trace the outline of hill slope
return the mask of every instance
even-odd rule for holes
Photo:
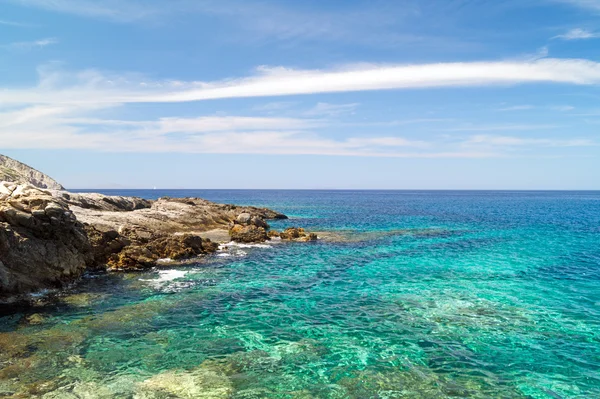
[[[28,183],[39,188],[45,189],[64,190],[63,186],[50,177],[27,165],[6,156],[0,154],[0,181],[8,181],[22,184],[24,183]]]

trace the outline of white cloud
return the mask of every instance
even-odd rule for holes
[[[34,48],[42,48],[51,45],[57,44],[60,42],[55,38],[46,38],[33,41],[14,42],[4,46],[8,48],[17,49],[28,50]]]
[[[578,28],[569,31],[564,34],[558,35],[552,38],[554,39],[573,40],[580,40],[589,39],[600,38],[600,33],[586,30]]]
[[[234,116],[210,116],[195,118],[181,118],[171,117],[148,121],[104,120],[87,116],[95,110],[90,108],[51,106],[34,106],[6,111],[0,114],[0,148],[84,149],[101,151],[202,153],[225,154],[271,154],[394,157],[451,158],[496,156],[490,151],[466,151],[456,148],[437,148],[426,141],[412,140],[397,136],[382,136],[331,138],[323,136],[317,132],[320,123],[309,119],[279,118],[258,118]]]
[[[575,107],[568,105],[562,105],[560,106],[551,106],[550,109],[555,111],[566,112],[571,111],[575,109]]]
[[[333,117],[353,113],[360,104],[356,103],[344,104],[333,104],[329,103],[319,102],[311,109],[305,112],[305,115],[310,116],[326,116]]]
[[[471,124],[462,126],[444,129],[443,131],[452,132],[484,131],[522,131],[541,130],[554,129],[559,127],[559,126],[547,124],[510,124],[488,125],[476,125]]]
[[[552,59],[548,58],[529,62],[505,61],[425,64],[407,65],[364,65],[324,70],[298,70],[279,67],[273,68],[261,67],[255,76],[211,82],[186,82],[174,81],[156,82],[135,80],[137,77],[105,76],[96,71],[86,71],[73,75],[67,75],[54,71],[43,71],[38,87],[22,89],[9,89],[0,91],[0,101],[9,104],[62,104],[101,103],[184,102],[231,98],[260,97],[377,90],[489,86],[534,83],[553,83],[583,85],[600,85],[600,63],[581,59]]]
[[[531,105],[517,105],[515,106],[510,106],[497,109],[497,111],[515,111],[530,110],[535,108],[535,106]]]
[[[31,25],[19,22],[7,20],[0,20],[0,25],[10,26],[17,27],[23,27],[23,28],[27,27],[31,27]]]
[[[18,4],[29,7],[33,7],[58,12],[83,16],[102,18],[122,22],[130,22],[148,17],[159,12],[159,9],[147,3],[140,3],[129,0],[5,0],[5,1]]]
[[[567,140],[559,139],[537,138],[524,138],[512,136],[474,135],[464,142],[465,145],[474,145],[497,146],[509,147],[520,146],[535,146],[558,147],[578,147],[594,145],[596,144],[588,139],[571,139]]]

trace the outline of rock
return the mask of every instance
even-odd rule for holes
[[[243,226],[238,224],[234,224],[229,231],[230,236],[233,241],[241,243],[254,243],[267,241],[269,239],[265,228],[253,225]]]
[[[225,399],[230,398],[233,393],[233,387],[231,382],[228,377],[218,370],[209,369],[201,367],[191,371],[168,371],[154,376],[140,384],[140,391],[133,397],[136,399],[153,399],[170,398],[193,399]]]
[[[239,215],[245,213],[263,219],[277,219],[286,218],[286,216],[266,208],[240,207],[232,205],[220,204],[197,198],[161,198],[155,201],[149,201],[150,206],[129,211],[117,210],[106,210],[80,206],[71,201],[67,204],[80,222],[89,224],[102,231],[114,230],[118,231],[122,226],[140,231],[168,233],[184,233],[188,232],[196,234],[217,229],[228,229],[229,224],[236,222]],[[85,199],[89,194],[79,194]],[[83,205],[82,198],[76,202]]]
[[[36,313],[29,315],[25,316],[21,319],[20,323],[24,325],[39,325],[43,324],[46,320],[46,319],[47,318],[40,314]]]
[[[317,235],[314,233],[309,233],[307,234],[303,228],[290,227],[283,232],[279,235],[281,239],[286,240],[295,240],[307,242],[308,241],[314,241],[318,239]]]
[[[142,209],[146,209],[151,208],[153,201],[143,199],[136,197],[108,196],[96,193],[72,193],[65,191],[51,191],[57,200],[65,205],[77,207],[82,209],[112,212],[127,212]]]
[[[28,184],[16,187],[0,201],[0,299],[5,300],[12,296],[31,292],[47,288],[57,288],[78,278],[91,260],[91,247],[82,224],[78,222],[68,208],[55,201],[49,192],[37,188]],[[0,186],[10,187],[3,182]]]
[[[252,218],[252,216],[248,213],[241,213],[236,219],[237,222],[241,224],[248,224],[251,222]]]
[[[269,229],[269,226],[262,218],[258,217],[254,216],[256,217],[252,217],[250,223],[254,225],[254,226],[261,227],[267,230]]]
[[[13,159],[3,155],[0,155],[0,181],[5,181],[20,184],[24,184],[26,183],[38,188],[47,189],[63,190],[64,188],[57,182],[55,180],[31,167]],[[0,197],[2,193],[2,189],[0,189]]]
[[[297,239],[305,236],[305,233],[303,228],[290,227],[280,234],[281,239],[290,240]]]
[[[318,240],[318,238],[317,234],[313,233],[310,233],[303,237],[299,240],[306,242],[314,241]]]
[[[155,234],[148,237],[140,237],[135,232],[126,230],[121,233],[114,231],[101,233],[90,226],[88,230],[92,241],[93,250],[96,255],[97,267],[105,266],[112,270],[121,270],[134,271],[156,266],[160,259],[182,260],[216,252],[218,248],[218,244],[196,235],[188,234],[177,235],[169,234]]]

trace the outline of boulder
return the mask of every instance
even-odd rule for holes
[[[83,226],[68,208],[56,201],[49,192],[27,184],[16,186],[0,182],[2,196],[0,200],[0,299],[5,300],[13,296],[48,288],[58,288],[80,276],[92,259],[91,247]]]
[[[230,228],[229,233],[232,240],[236,242],[243,243],[257,243],[269,240],[267,232],[265,228],[252,225],[242,226],[244,225],[235,224]]]
[[[268,230],[269,228],[269,226],[266,221],[259,217],[255,216],[256,217],[252,217],[250,223],[255,226],[264,228],[264,229]]]
[[[251,222],[252,218],[251,214],[247,213],[241,213],[241,214],[237,216],[236,221],[237,223],[242,224],[248,224]]]

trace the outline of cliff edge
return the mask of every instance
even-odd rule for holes
[[[5,181],[23,184],[29,184],[42,189],[64,190],[63,186],[50,177],[39,171],[29,166],[11,158],[0,154],[0,181]]]

